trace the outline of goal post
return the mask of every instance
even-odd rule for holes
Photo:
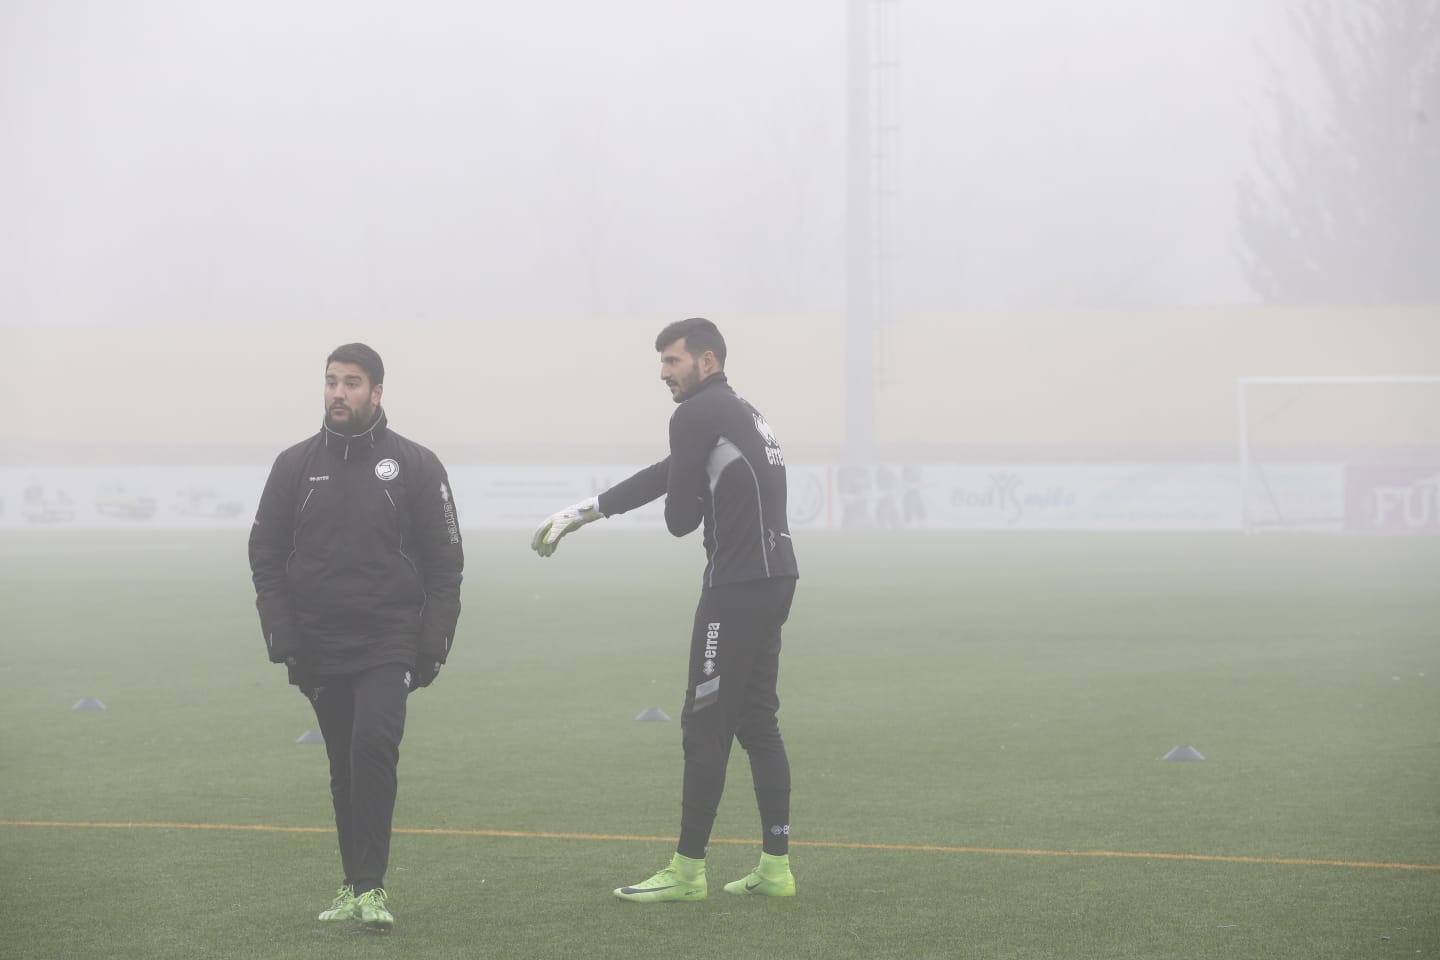
[[[1239,504],[1242,527],[1246,532],[1285,531],[1440,533],[1440,376],[1309,376],[1241,377],[1236,380]]]

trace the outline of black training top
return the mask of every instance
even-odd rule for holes
[[[703,522],[707,562],[703,579],[704,587],[779,577],[798,577],[798,569],[788,525],[786,471],[782,450],[765,418],[733,390],[722,371],[707,378],[676,408],[669,425],[670,456],[611,487],[598,497],[598,508],[607,516],[626,512],[664,495],[666,524],[673,536],[685,536]]]
[[[444,467],[432,451],[389,430],[383,409],[366,432],[348,437],[323,426],[317,435],[280,453],[264,488],[249,539],[249,554],[261,623],[271,659],[278,662],[295,657],[316,674],[347,674],[394,661],[414,666],[418,652],[442,662],[447,658],[460,610],[463,550],[452,494]]]

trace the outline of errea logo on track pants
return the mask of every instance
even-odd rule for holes
[[[716,661],[718,657],[718,645],[720,626],[720,622],[710,622],[707,626],[706,639],[704,652],[705,660],[701,671],[707,676],[711,676],[716,670]]]

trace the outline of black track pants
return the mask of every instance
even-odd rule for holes
[[[782,854],[788,852],[790,769],[776,716],[779,706],[777,683],[782,627],[788,617],[796,583],[793,578],[772,578],[704,589],[697,607],[689,655],[688,683],[682,718],[684,761],[680,854],[703,858],[723,790],[732,742],[738,738],[749,757],[766,853]]]
[[[399,746],[404,732],[411,668],[403,664],[386,664],[352,675],[324,677],[311,699],[329,758],[331,792],[345,881],[354,885],[357,894],[382,885],[388,861],[393,813],[396,795]]]

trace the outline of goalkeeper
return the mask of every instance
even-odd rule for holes
[[[544,558],[554,553],[562,537],[599,518],[626,512],[664,496],[666,525],[674,536],[684,536],[702,524],[706,563],[690,644],[687,690],[681,716],[684,765],[680,835],[671,863],[647,880],[614,890],[616,897],[635,902],[697,900],[706,898],[705,854],[724,784],[731,743],[737,738],[748,753],[762,828],[762,855],[754,872],[725,886],[727,893],[791,897],[796,890],[788,859],[790,767],[775,715],[779,706],[776,690],[782,627],[788,616],[798,574],[786,513],[786,473],[782,450],[764,417],[732,389],[723,370],[727,348],[714,323],[696,317],[668,325],[657,337],[662,377],[678,405],[669,424],[670,455],[607,490],[546,519],[535,532],[531,546]]]

